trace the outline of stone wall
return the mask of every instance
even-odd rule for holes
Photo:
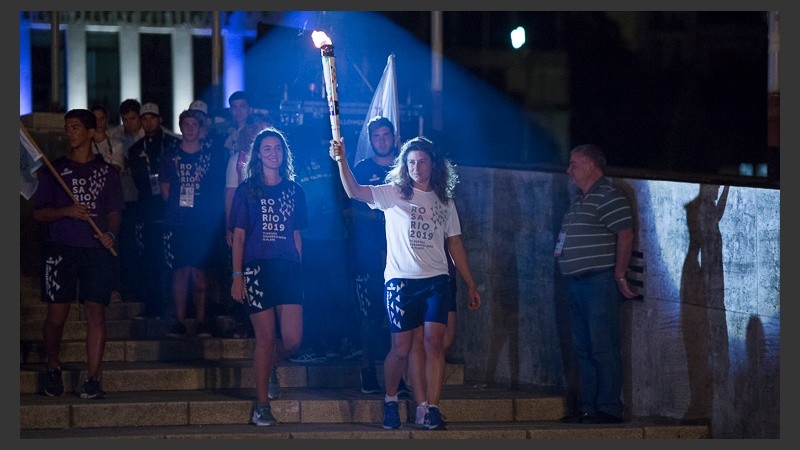
[[[626,380],[624,398],[627,416],[709,422],[715,438],[780,437],[779,383],[780,377],[780,190],[621,178],[614,180],[631,198],[637,217],[635,250],[642,252],[641,298],[622,302]],[[462,223],[463,236],[474,275],[483,296],[483,307],[475,312],[459,307],[456,354],[466,360],[466,378],[474,383],[518,386],[565,393],[575,402],[574,364],[571,355],[565,281],[559,273],[552,254],[561,219],[571,197],[566,174],[465,167],[459,167],[460,182],[456,199]],[[466,303],[466,290],[459,284],[459,306]],[[727,201],[718,200],[727,189]]]

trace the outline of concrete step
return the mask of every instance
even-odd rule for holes
[[[185,425],[245,424],[249,421],[255,396],[255,389],[198,389],[190,390],[107,392],[104,399],[84,400],[73,394],[66,394],[60,397],[26,394],[20,396],[21,428],[86,428]],[[557,421],[564,413],[564,402],[561,396],[547,396],[521,390],[513,391],[502,388],[481,388],[463,386],[445,386],[439,405],[449,423],[480,422]],[[362,394],[358,388],[301,388],[287,387],[281,389],[281,397],[272,401],[272,411],[278,421],[285,423],[381,423],[383,416],[383,394]],[[413,412],[412,400],[400,399],[400,413],[405,423]]]
[[[40,300],[40,292],[39,277],[29,276],[24,276],[20,275],[20,305],[33,305],[41,303]]]
[[[133,319],[143,311],[144,303],[136,302],[121,302],[117,303],[111,303],[106,309],[106,316],[107,320],[114,320]],[[20,317],[24,327],[33,326],[41,326],[42,321],[45,319],[47,311],[47,304],[42,302],[37,302],[33,304],[22,304],[20,307]],[[74,302],[70,307],[70,312],[68,318],[68,322],[72,321],[79,322],[84,320],[83,309],[83,305]]]
[[[161,338],[159,339],[134,339],[110,340],[106,343],[103,361],[138,361],[142,362],[149,361],[206,360],[229,359],[247,359],[252,358],[256,339],[190,338]],[[62,341],[60,357],[63,363],[86,363],[86,355],[85,342],[81,340]],[[45,362],[43,341],[22,341],[20,345],[20,364],[32,364]]]
[[[103,364],[101,381],[104,392],[155,391],[254,388],[251,359],[229,360],[203,360],[169,362],[159,361],[142,362],[116,361]],[[356,361],[330,360],[322,363],[310,364],[297,364],[288,361],[277,368],[282,387],[323,388],[359,388],[360,364]],[[20,372],[20,394],[32,394],[43,392],[42,378],[45,368],[44,364],[22,364]],[[62,364],[62,374],[66,393],[78,393],[86,376],[85,364]],[[444,385],[455,386],[464,385],[464,369],[462,364],[446,364]],[[382,367],[378,365],[378,380],[383,385]]]
[[[651,438],[704,438],[709,436],[707,426],[667,424],[638,420],[623,424],[607,425],[563,424],[557,421],[564,413],[563,398],[501,388],[478,388],[466,386],[449,386],[444,388],[439,405],[448,423],[449,431],[421,431],[412,423],[413,405],[412,400],[399,400],[403,428],[396,430],[382,430],[383,399],[381,395],[366,395],[355,389],[322,389],[288,388],[282,390],[280,399],[272,400],[272,412],[280,424],[273,427],[255,427],[248,425],[255,394],[254,389],[211,390],[113,393],[102,399],[83,400],[71,394],[53,398],[36,395],[20,395],[20,427],[23,438],[104,437],[149,438],[292,438],[296,432],[296,438],[483,438],[487,439],[606,438],[636,439]]]
[[[710,438],[709,426],[668,423],[638,419],[620,425],[569,425],[558,422],[566,410],[563,395],[534,388],[511,389],[466,383],[463,364],[447,364],[444,390],[439,404],[448,421],[449,431],[423,431],[408,422],[399,430],[382,429],[383,394],[367,395],[359,392],[359,360],[332,359],[314,364],[283,363],[278,367],[282,396],[271,403],[279,425],[271,427],[255,427],[249,424],[255,392],[251,369],[254,339],[189,338],[173,339],[165,336],[173,321],[136,318],[143,304],[132,302],[111,304],[108,309],[108,334],[102,374],[103,399],[83,400],[77,394],[86,375],[85,330],[81,305],[72,305],[62,344],[65,395],[53,398],[40,394],[40,376],[45,369],[40,326],[47,308],[39,299],[38,280],[34,277],[20,277],[20,437],[26,439],[113,439],[539,439],[641,439]],[[413,401],[401,398],[400,412],[406,423],[413,415]],[[217,318],[220,329],[230,325],[230,317]],[[383,372],[378,365],[378,379],[383,386]],[[192,337],[194,325],[191,319],[187,326]]]
[[[22,429],[19,435],[21,439],[177,439],[181,440],[214,439],[237,440],[272,439],[312,439],[316,440],[363,439],[383,440],[394,439],[458,439],[481,440],[558,440],[573,439],[577,440],[622,439],[636,440],[641,439],[706,439],[710,437],[708,426],[637,423],[611,425],[570,425],[549,421],[521,422],[480,422],[448,423],[448,430],[422,430],[407,424],[396,430],[383,430],[381,422],[361,423],[293,423],[280,421],[276,426],[256,427],[246,423],[213,425],[186,425],[164,426],[51,429]]]
[[[141,338],[147,337],[147,329],[142,321],[126,320],[107,320],[107,338],[110,340],[120,339]],[[20,325],[20,341],[37,341],[42,339],[41,320],[22,319]],[[82,320],[72,320],[65,323],[63,339],[67,341],[74,340],[81,340],[85,339],[86,333],[86,322]]]
[[[169,330],[174,325],[174,319],[163,318],[159,319],[134,317],[140,312],[141,304],[137,303],[113,303],[108,309],[114,312],[108,315],[106,322],[108,340],[145,339],[152,339],[165,338]],[[79,306],[75,304],[77,308],[73,314],[72,308],[69,319],[65,324],[63,336],[64,341],[83,341],[86,336],[86,324]],[[45,316],[20,316],[20,341],[42,341],[42,322]],[[220,316],[213,319],[216,330],[223,331],[229,329],[234,326],[234,319],[230,316]],[[190,337],[194,336],[196,325],[195,319],[187,319],[186,326]]]

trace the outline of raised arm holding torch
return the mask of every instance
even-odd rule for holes
[[[315,46],[321,50],[321,56],[330,120],[332,134],[334,141],[339,141],[341,136],[337,88],[337,81],[335,64],[334,47],[330,39],[325,32],[315,30],[312,34],[312,38]]]

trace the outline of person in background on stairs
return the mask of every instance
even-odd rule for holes
[[[323,120],[304,123],[299,133],[295,134],[293,152],[296,180],[304,189],[308,206],[308,227],[303,231],[304,313],[304,339],[299,350],[289,357],[291,362],[302,364],[318,364],[337,357],[355,357],[359,340],[358,315],[353,299],[349,259],[347,253],[348,241],[345,214],[349,201],[339,179],[336,164],[325,154],[329,144],[329,127]]]
[[[349,197],[360,200],[373,207],[384,211],[386,220],[387,260],[384,274],[385,286],[385,302],[391,339],[391,347],[384,362],[385,394],[383,428],[396,429],[401,427],[398,405],[397,386],[407,368],[413,340],[424,342],[427,411],[423,425],[426,429],[446,430],[446,423],[438,407],[444,378],[445,360],[444,343],[450,304],[450,279],[445,248],[446,244],[458,272],[468,289],[470,311],[480,307],[481,297],[473,279],[462,240],[458,214],[453,198],[453,190],[458,180],[454,167],[448,159],[440,155],[433,142],[419,135],[402,144],[396,163],[386,177],[386,183],[376,186],[358,184],[348,164],[343,140],[331,140],[330,155],[338,164],[341,181]]]
[[[385,220],[383,211],[371,208],[363,202],[351,199],[347,214],[351,237],[350,248],[351,260],[353,264],[356,304],[360,313],[361,365],[360,380],[362,393],[374,394],[382,391],[378,381],[375,361],[385,359],[390,343],[383,293],[384,289],[383,277],[386,261],[386,241]],[[398,154],[394,124],[387,117],[375,116],[368,122],[367,131],[373,155],[354,164],[353,172],[356,182],[363,185],[376,185],[383,184]],[[398,395],[407,396],[409,391],[401,377]]]
[[[138,193],[136,205],[135,231],[136,267],[138,273],[139,295],[138,301],[144,303],[144,311],[140,313],[139,318],[159,318],[168,316],[172,308],[166,302],[171,299],[169,273],[166,267],[163,238],[165,202],[162,196],[158,173],[162,156],[168,151],[178,146],[182,140],[164,131],[158,105],[154,103],[146,103],[142,108],[141,121],[146,134],[129,148],[127,161],[128,170]]]
[[[242,303],[252,322],[255,334],[255,346],[253,360],[253,375],[257,398],[250,423],[260,426],[274,425],[276,421],[271,412],[270,399],[279,397],[280,381],[277,376],[277,363],[286,358],[300,347],[303,335],[302,230],[308,226],[307,206],[305,192],[295,179],[292,153],[282,132],[269,126],[254,138],[252,154],[246,167],[247,178],[236,188],[231,206],[230,222],[233,232],[231,251],[232,271],[231,297],[236,301]]]
[[[92,142],[92,149],[94,154],[100,154],[106,162],[115,167],[118,171],[122,171],[125,165],[125,155],[122,142],[108,135],[108,113],[106,107],[100,104],[96,104],[90,107],[96,118],[97,124]],[[114,281],[115,285],[111,295],[111,303],[122,302],[122,296],[120,291],[122,290],[120,257],[114,259]]]
[[[621,351],[619,309],[622,297],[629,298],[635,297],[628,284],[626,275],[631,255],[634,233],[630,201],[605,177],[606,159],[603,149],[591,143],[573,148],[567,170],[572,186],[578,189],[564,216],[554,252],[560,272],[567,278],[570,297],[570,315],[572,343],[577,360],[579,384],[578,396],[579,410],[562,418],[564,423],[620,423],[624,421],[622,400],[623,370]]]
[[[112,140],[121,142],[123,151],[124,163],[120,173],[125,208],[122,213],[122,219],[116,245],[119,260],[118,265],[119,269],[115,276],[119,284],[119,299],[123,301],[140,301],[139,279],[140,276],[137,265],[136,232],[136,223],[138,219],[138,192],[132,177],[129,165],[130,149],[136,142],[145,137],[145,131],[140,114],[143,105],[137,100],[130,98],[122,101],[119,105],[118,112],[121,123],[108,129],[106,134]]]
[[[223,232],[218,226],[224,218],[223,186],[227,160],[223,152],[215,152],[203,146],[201,135],[204,117],[201,111],[189,109],[180,113],[179,118],[182,139],[178,145],[170,149],[161,157],[158,180],[165,203],[164,218],[164,251],[167,267],[172,270],[172,296],[176,321],[167,334],[171,337],[185,337],[189,298],[193,298],[195,309],[195,337],[210,337],[214,332],[214,325],[207,319],[208,273],[214,262],[216,234]]]
[[[113,286],[113,279],[115,236],[119,229],[124,205],[119,171],[92,150],[92,140],[96,126],[95,114],[85,109],[73,109],[64,114],[66,139],[69,149],[66,155],[55,160],[52,165],[61,178],[63,185],[48,169],[38,171],[39,183],[34,196],[33,219],[47,224],[48,238],[43,250],[43,270],[41,280],[42,299],[48,306],[43,326],[43,336],[47,369],[44,379],[44,393],[49,396],[61,396],[64,391],[60,354],[64,329],[72,302],[77,298],[83,308],[86,324],[86,338],[87,378],[84,382],[80,396],[87,399],[102,397],[100,382],[101,367],[106,341],[106,312]],[[64,186],[71,190],[72,196],[67,193]],[[101,233],[97,234],[92,222]]]

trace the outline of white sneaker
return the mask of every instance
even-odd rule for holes
[[[427,413],[427,405],[428,404],[425,403],[421,404],[416,407],[415,420],[415,424],[418,425],[422,426],[424,423],[425,414]]]

